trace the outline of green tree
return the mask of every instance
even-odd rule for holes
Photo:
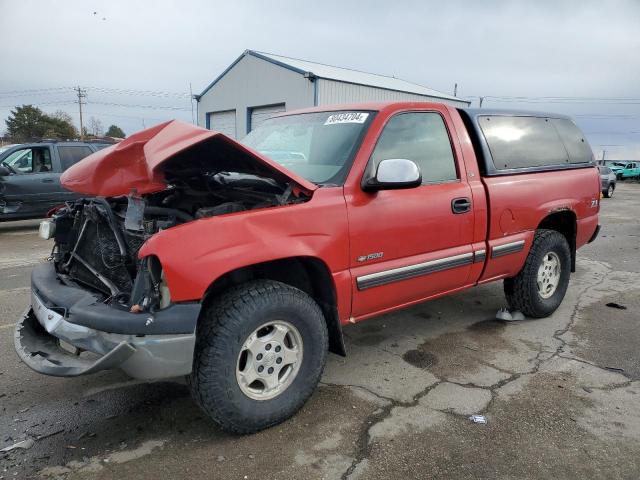
[[[123,130],[119,127],[115,125],[110,125],[108,129],[105,134],[105,136],[110,137],[121,138],[125,138],[126,136]]]
[[[67,139],[73,139],[78,137],[77,131],[72,122],[71,116],[67,113],[62,111],[57,111],[51,117],[45,114],[47,126],[44,137],[48,138]]]
[[[43,138],[72,139],[77,137],[77,133],[70,116],[64,112],[60,111],[51,116],[44,113],[38,108],[31,105],[22,105],[17,107],[11,111],[9,116],[5,122],[7,127],[7,133],[15,141],[25,141]]]
[[[16,141],[24,141],[32,139],[41,138],[44,134],[48,126],[46,116],[40,109],[31,105],[16,106],[11,112],[9,116],[5,122],[7,127],[7,134]]]

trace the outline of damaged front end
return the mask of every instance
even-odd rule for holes
[[[68,170],[63,178],[64,185],[77,191],[98,196],[68,203],[53,213],[52,218],[41,226],[41,236],[54,239],[51,261],[35,268],[32,274],[32,303],[18,323],[15,338],[16,349],[22,360],[35,370],[49,375],[75,376],[110,368],[120,368],[134,378],[173,377],[190,373],[195,339],[195,329],[200,310],[200,302],[172,302],[171,293],[164,279],[162,259],[154,255],[139,258],[139,250],[148,239],[164,230],[195,221],[215,221],[216,216],[304,202],[310,198],[313,186],[289,177],[249,150],[218,134],[171,121],[162,129],[142,132],[113,147],[100,151]],[[184,250],[188,256],[189,239],[185,237]]]
[[[136,313],[164,308],[170,304],[170,294],[163,280],[161,261],[156,257],[138,258],[138,252],[147,239],[163,230],[192,221],[221,215],[303,202],[307,197],[293,194],[291,183],[279,185],[275,180],[252,175],[224,172],[199,172],[192,176],[183,172],[172,178],[172,182],[165,191],[139,196],[132,194],[125,197],[81,199],[58,210],[53,216],[50,227],[42,227],[44,237],[49,236],[55,240],[52,258],[59,276],[82,285],[104,296],[106,302]]]

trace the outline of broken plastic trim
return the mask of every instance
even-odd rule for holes
[[[135,313],[141,313],[145,311],[154,311],[159,308],[164,308],[170,304],[170,297],[168,289],[163,279],[162,265],[156,255],[151,255],[140,260],[137,274],[133,286],[130,299],[130,312]]]

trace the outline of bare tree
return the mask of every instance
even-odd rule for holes
[[[92,116],[91,118],[90,116],[90,132],[95,136],[99,136],[103,135],[104,129],[103,131],[103,126],[100,120]]]
[[[71,115],[66,112],[61,110],[57,110],[52,116],[54,118],[67,123],[71,125],[73,125],[73,121]]]

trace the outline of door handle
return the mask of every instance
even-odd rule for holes
[[[452,212],[455,214],[460,214],[465,213],[471,211],[472,204],[470,199],[465,197],[460,198],[456,198],[452,200],[451,204]]]
[[[42,183],[53,183],[54,181],[55,180],[49,178],[47,179],[41,179]]]

